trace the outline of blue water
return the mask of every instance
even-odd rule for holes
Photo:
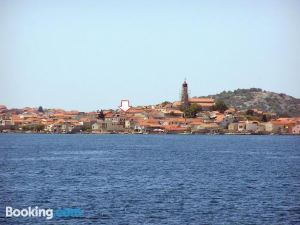
[[[228,136],[150,135],[42,135],[20,134],[1,134],[0,139],[0,224],[181,224],[300,224],[300,137],[284,136]],[[17,208],[35,207],[56,209],[63,208],[79,208],[84,211],[80,218],[58,218],[50,220],[43,218],[5,218],[5,206]]]

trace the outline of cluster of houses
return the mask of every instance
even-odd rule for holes
[[[136,133],[140,134],[155,133],[206,134],[300,134],[300,117],[288,118],[279,118],[273,113],[269,113],[254,109],[250,109],[245,112],[234,109],[221,110],[217,111],[215,100],[211,98],[201,98],[197,97],[189,98],[188,84],[184,81],[182,85],[181,99],[172,103],[166,102],[156,105],[136,107],[132,107],[125,112],[120,110],[109,110],[92,112],[67,111],[60,109],[42,109],[42,107],[37,108],[9,109],[0,105],[0,132],[31,132],[54,133],[76,133],[80,132],[89,133]],[[196,105],[197,111],[192,116],[187,114],[187,110]]]
[[[258,110],[252,110],[252,115],[250,119],[246,112],[242,112],[231,108],[223,112],[216,111],[212,111],[209,106],[213,104],[213,100],[197,98],[192,100],[208,107],[203,109],[193,118],[185,118],[184,113],[178,108],[178,102],[139,107],[132,107],[128,111],[124,112],[120,110],[108,110],[92,112],[67,111],[60,109],[40,109],[36,108],[8,109],[4,106],[0,106],[0,132],[20,132],[59,133],[135,133],[139,134],[158,133],[202,134],[300,134],[300,117],[288,118],[279,118],[274,114],[265,113]]]

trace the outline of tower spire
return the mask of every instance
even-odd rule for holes
[[[182,85],[181,100],[181,105],[183,108],[187,108],[189,106],[188,95],[188,86],[186,80],[186,78],[185,78],[183,83]]]

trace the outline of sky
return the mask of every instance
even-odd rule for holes
[[[99,109],[117,108],[122,99],[128,99],[133,106],[155,104],[166,101],[178,101],[182,82],[186,77],[191,96],[201,96],[218,93],[224,90],[255,87],[280,93],[285,93],[300,99],[300,0],[243,0],[237,1],[165,0],[137,1],[65,0],[38,1],[24,0],[0,0],[0,102],[9,108],[34,107],[42,106],[46,108],[63,108],[69,110],[91,111]]]

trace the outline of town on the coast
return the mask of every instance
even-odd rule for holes
[[[152,105],[133,107],[129,107],[125,110],[98,110],[93,112],[67,111],[60,109],[43,109],[42,107],[32,108],[28,107],[21,109],[7,109],[5,105],[0,105],[0,132],[5,133],[13,132],[24,133],[80,133],[103,134],[211,134],[287,134],[300,135],[300,117],[281,117],[273,112],[265,112],[254,108],[250,108],[246,110],[240,110],[229,107],[221,100],[211,98],[195,97],[189,98],[188,84],[185,80],[182,85],[181,96],[179,101],[171,102],[166,101],[156,105]]]

